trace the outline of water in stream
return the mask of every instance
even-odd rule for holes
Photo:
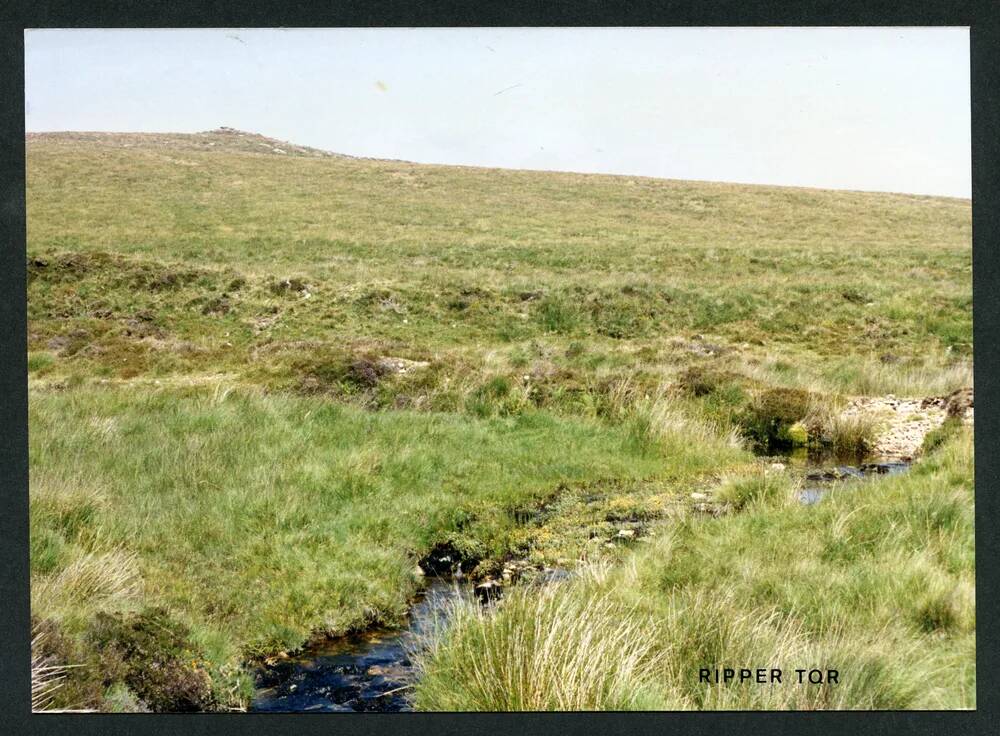
[[[249,710],[253,712],[327,712],[410,711],[409,691],[415,679],[415,669],[410,656],[413,649],[448,613],[452,601],[461,594],[457,583],[443,579],[433,579],[411,609],[407,625],[404,629],[374,629],[308,647],[302,653],[261,669],[257,674],[257,692]]]
[[[853,481],[861,481],[884,475],[892,475],[904,472],[910,467],[910,463],[889,458],[877,459],[868,458],[867,463],[852,459],[837,458],[833,456],[809,456],[803,451],[772,457],[788,465],[803,478],[802,488],[798,491],[798,500],[807,506],[816,503],[840,484]],[[856,464],[845,464],[849,462]]]

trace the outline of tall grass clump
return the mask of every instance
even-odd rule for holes
[[[723,478],[715,492],[715,498],[722,503],[727,504],[735,510],[741,510],[747,507],[756,505],[779,504],[793,500],[794,482],[785,474],[767,472],[762,467],[754,472],[731,475]]]
[[[602,413],[606,418],[625,427],[634,446],[649,451],[658,452],[668,457],[702,457],[707,460],[711,458],[720,465],[740,457],[744,448],[743,440],[736,429],[704,416],[693,404],[673,398],[666,386],[659,386],[651,393],[642,393],[629,378],[613,383],[603,397]]]
[[[45,633],[35,631],[31,641],[31,707],[33,712],[51,709],[55,698],[62,686],[68,669],[68,666],[48,664],[47,659],[40,651],[45,637]]]
[[[112,609],[125,608],[126,602],[136,599],[140,593],[141,580],[138,573],[136,555],[120,549],[103,553],[83,553],[56,574],[38,577],[32,584],[32,607],[35,612],[76,611],[106,607]]]
[[[890,394],[901,396],[919,397],[945,395],[955,390],[973,385],[973,361],[966,359],[947,363],[945,357],[928,358],[923,362],[915,364],[886,363],[859,359],[853,357],[849,360],[834,362],[826,368],[825,373],[831,388],[851,394],[872,396]]]
[[[647,634],[650,623],[637,611],[610,594],[583,596],[575,594],[571,585],[517,588],[493,610],[483,608],[474,602],[459,604],[442,637],[417,659],[424,674],[416,686],[415,701],[419,709],[459,711],[629,710],[660,707],[663,703],[653,687],[656,644]]]
[[[817,408],[803,421],[809,430],[810,441],[841,456],[854,455],[860,457],[871,451],[882,427],[882,423],[877,416],[862,413],[851,415],[845,415],[832,406],[822,406]]]

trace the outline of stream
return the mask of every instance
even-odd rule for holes
[[[461,567],[456,577],[432,575],[412,606],[405,626],[400,628],[377,627],[353,634],[308,645],[301,651],[275,663],[257,668],[255,696],[248,710],[252,712],[396,712],[413,710],[409,695],[418,673],[411,659],[412,653],[435,628],[445,622],[454,602],[472,589],[468,582],[460,586]],[[798,454],[768,457],[772,462],[779,462],[804,479],[797,496],[802,504],[811,505],[845,484],[906,471],[910,464],[886,459],[853,464],[836,464],[836,458],[816,458]],[[549,570],[539,583],[566,578],[566,570]]]
[[[277,663],[258,670],[255,697],[249,708],[249,712],[379,712],[412,710],[408,696],[416,674],[409,655],[447,614],[453,601],[461,595],[459,585],[450,579],[436,578],[431,580],[412,607],[404,629],[377,628],[308,646],[301,652]]]
[[[759,455],[761,457],[774,462],[779,462],[802,480],[802,485],[797,494],[798,500],[805,505],[814,504],[836,488],[854,481],[862,481],[884,475],[893,475],[904,472],[910,468],[911,463],[891,458],[866,458],[864,462],[857,458],[838,457],[834,455],[810,455],[801,449],[789,453],[777,455]]]

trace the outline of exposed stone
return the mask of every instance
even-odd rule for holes
[[[842,413],[844,417],[867,415],[883,422],[882,430],[875,440],[872,453],[879,456],[901,459],[912,459],[919,453],[925,437],[931,431],[939,427],[950,416],[958,417],[967,423],[972,423],[973,392],[971,388],[964,388],[943,397],[909,398],[898,398],[892,394],[882,397],[859,397],[854,399]]]
[[[403,375],[414,370],[425,368],[431,364],[427,361],[418,361],[395,357],[382,357],[377,362],[378,367],[387,373]]]
[[[479,600],[484,603],[492,601],[501,597],[503,585],[498,581],[493,578],[475,586],[474,593]]]

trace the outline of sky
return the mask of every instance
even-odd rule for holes
[[[701,28],[473,29],[363,29],[29,30],[25,32],[26,130],[33,131],[197,132],[227,126],[344,154],[432,163],[652,176],[657,177],[970,197],[971,189],[969,38],[968,28]]]

